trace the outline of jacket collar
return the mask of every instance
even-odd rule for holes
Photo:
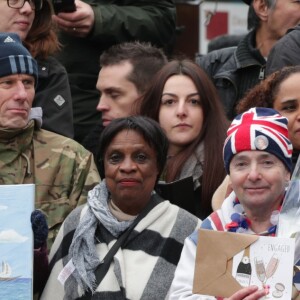
[[[222,67],[222,71],[221,71],[213,76],[214,79],[226,77],[228,80],[235,81],[235,77],[238,76],[235,71],[241,69],[254,66],[263,67],[266,62],[260,53],[258,49],[255,48],[255,31],[250,31],[239,43],[235,50],[232,49],[233,52],[232,57],[225,62]]]
[[[264,58],[258,49],[256,49],[255,35],[255,30],[252,30],[242,39],[238,45],[235,53],[235,57],[238,69],[243,68],[254,65],[261,66],[265,65],[266,62]]]
[[[35,122],[34,120],[30,120],[26,127],[18,129],[12,128],[0,128],[0,142],[4,144],[9,148],[17,150],[20,152],[24,151],[28,146],[31,143],[34,130],[34,126]]]

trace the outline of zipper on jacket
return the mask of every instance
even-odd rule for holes
[[[264,66],[262,67],[261,68],[259,74],[259,75],[258,79],[261,80],[263,80],[265,77],[265,66]]]

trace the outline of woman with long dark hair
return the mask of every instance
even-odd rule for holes
[[[172,60],[157,73],[141,104],[139,113],[152,118],[160,123],[166,134],[170,143],[167,164],[161,179],[167,182],[177,181],[189,177],[193,178],[194,199],[183,198],[175,203],[201,218],[208,216],[211,211],[211,199],[214,192],[224,178],[225,174],[222,159],[222,147],[226,135],[227,121],[215,88],[205,72],[196,64],[189,60]]]
[[[50,264],[52,268],[50,276],[41,298],[42,300],[63,299],[166,299],[174,276],[174,272],[178,262],[185,238],[199,228],[200,220],[184,210],[161,198],[155,191],[155,185],[165,165],[168,147],[168,141],[160,126],[154,120],[140,116],[114,119],[103,131],[99,143],[99,154],[98,158],[103,169],[105,178],[89,192],[86,204],[78,207],[69,214],[62,226],[50,252]],[[63,282],[57,279],[58,274],[63,274],[70,264],[75,267],[66,276]]]

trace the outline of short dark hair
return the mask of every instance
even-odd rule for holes
[[[135,131],[141,135],[149,146],[154,149],[157,155],[157,164],[159,172],[157,179],[158,180],[164,168],[166,162],[169,143],[167,138],[160,126],[157,122],[147,117],[141,116],[129,116],[131,117],[120,118],[113,120],[103,131],[100,138],[100,145],[97,157],[99,164],[100,169],[100,173],[105,174],[104,165],[104,158],[106,151],[112,140],[118,133],[124,130],[131,130]]]
[[[125,61],[129,61],[132,64],[133,68],[132,72],[129,74],[128,79],[130,81],[134,84],[140,94],[144,93],[148,87],[150,83],[152,78],[168,61],[167,57],[162,50],[158,48],[151,45],[151,43],[141,42],[136,41],[134,42],[128,42],[114,45],[104,52],[100,57],[100,67],[106,67],[112,65],[116,65],[121,63]]]

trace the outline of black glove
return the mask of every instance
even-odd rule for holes
[[[31,217],[32,228],[33,232],[34,240],[34,249],[39,249],[44,243],[45,245],[48,235],[48,226],[47,222],[46,217],[42,211],[37,209],[32,212]]]

